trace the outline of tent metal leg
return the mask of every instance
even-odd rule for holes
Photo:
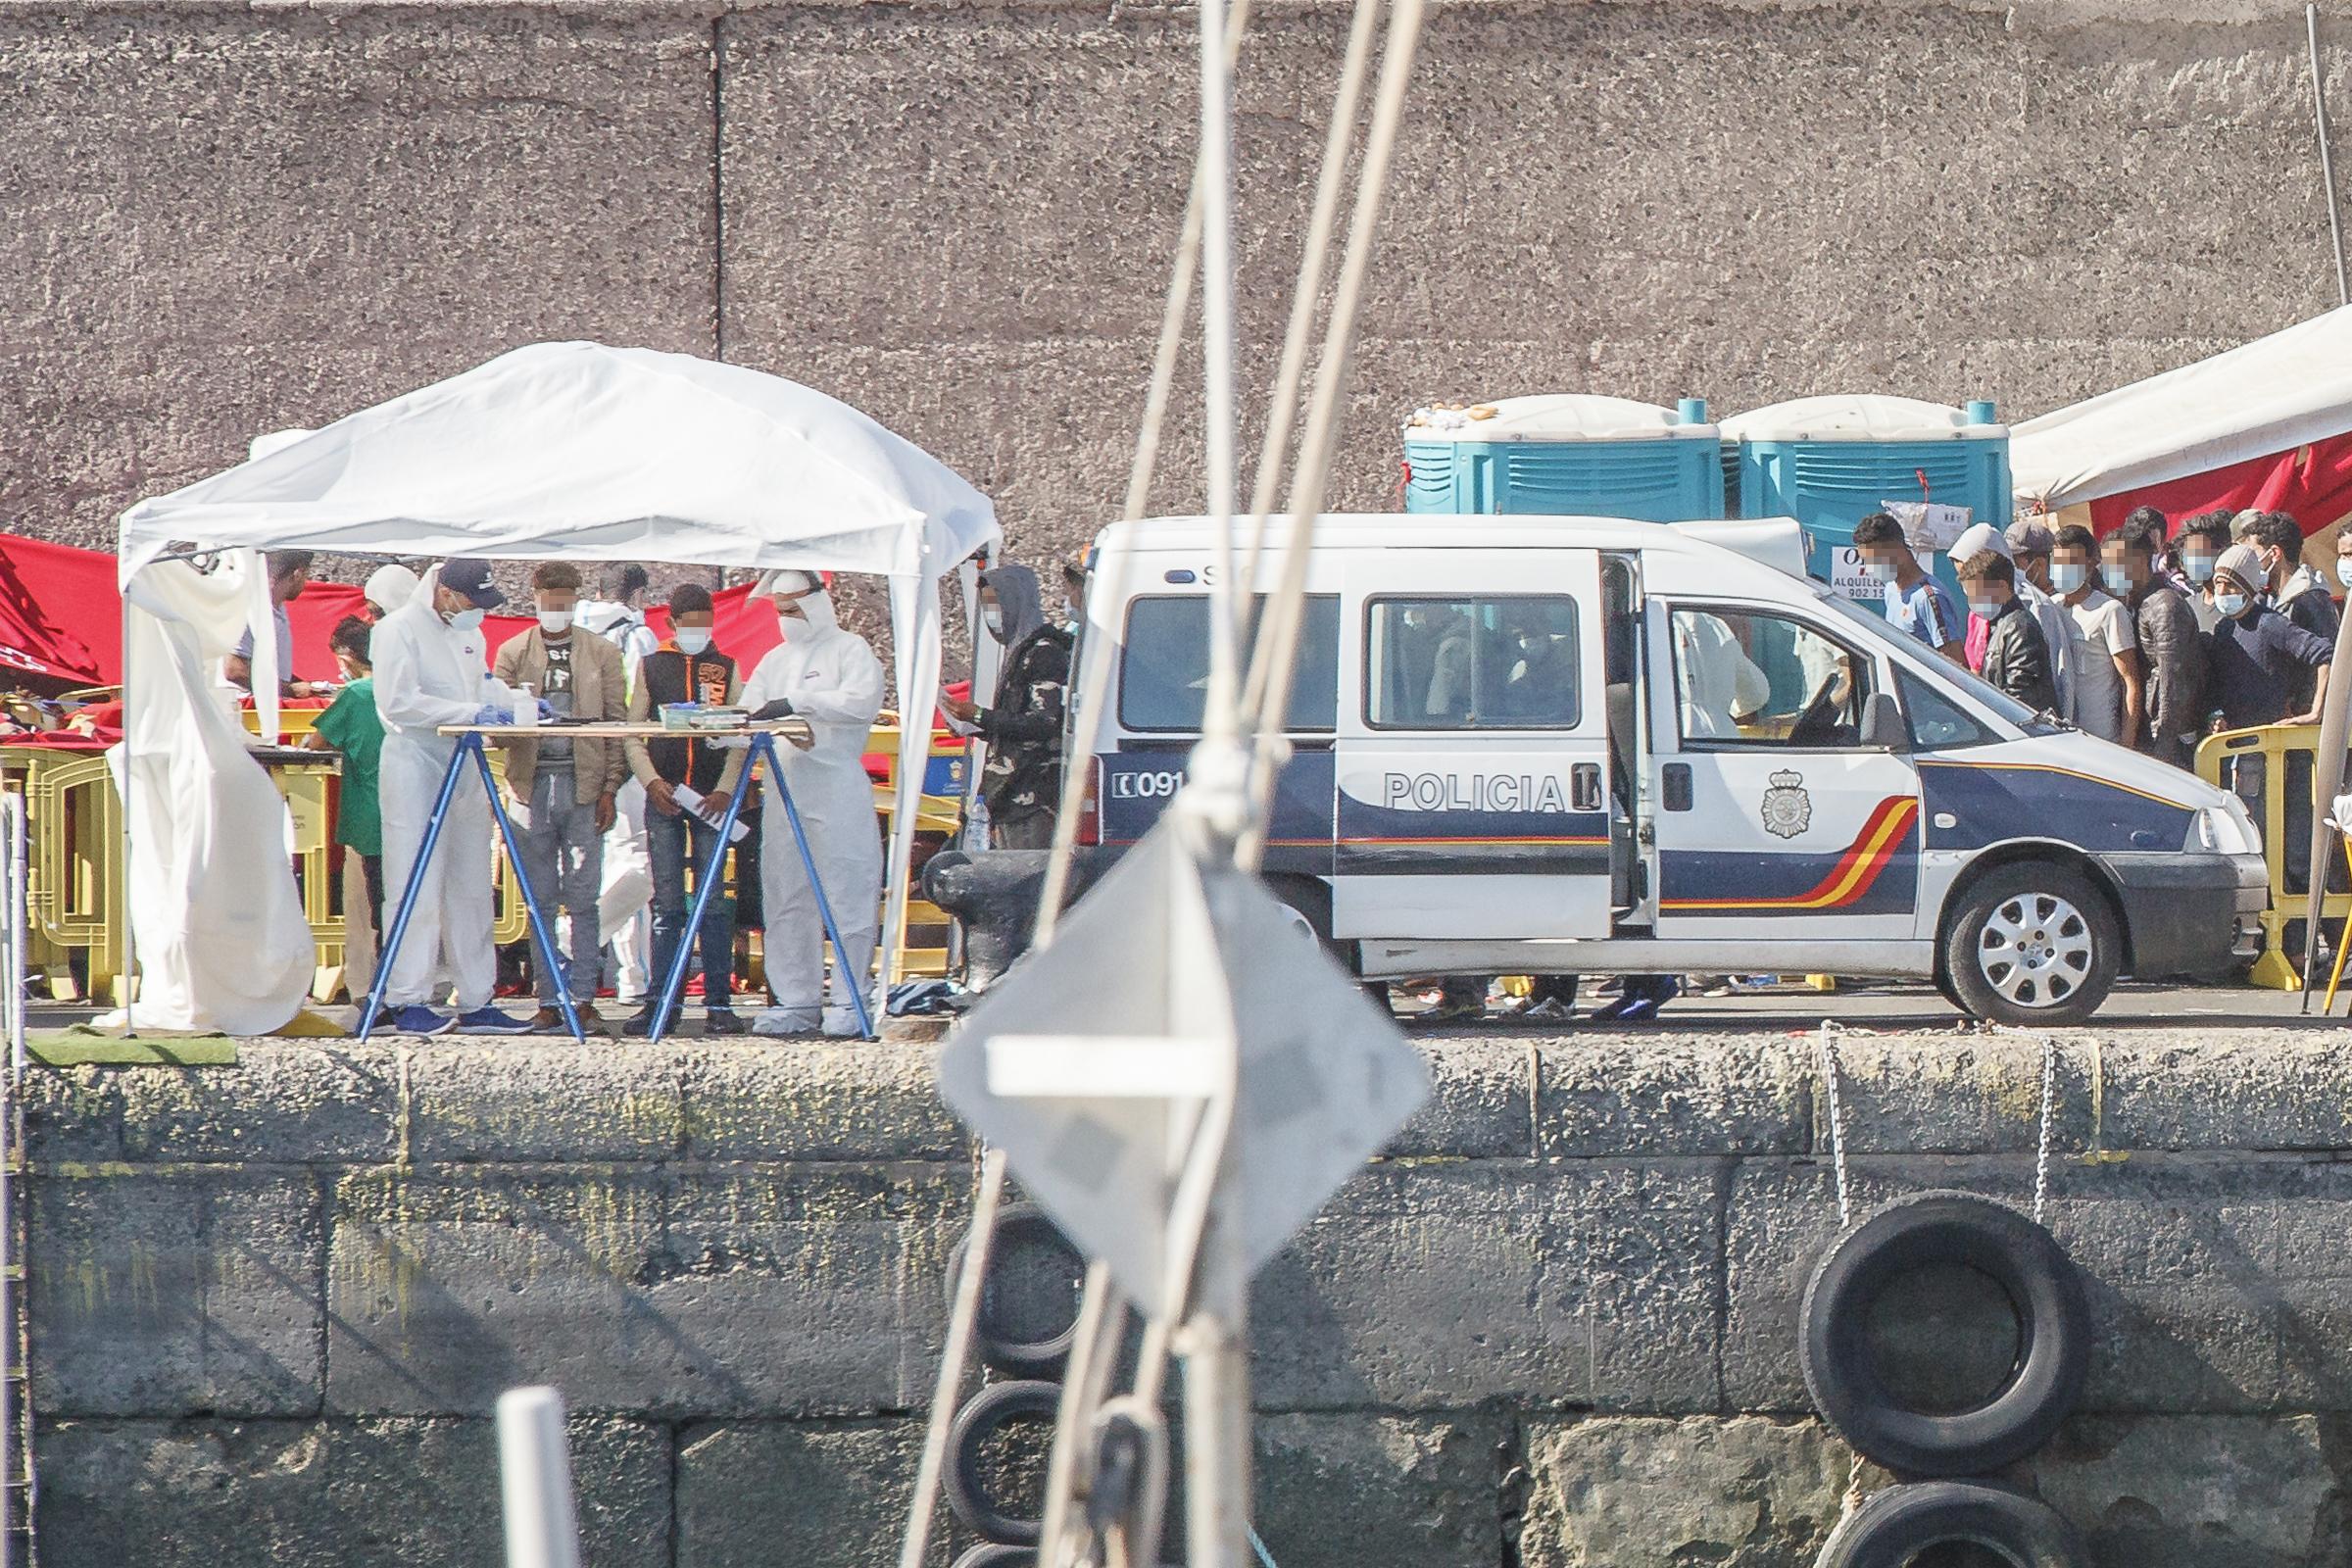
[[[407,933],[416,900],[436,847],[461,774],[467,737],[461,740],[447,769],[403,894],[399,910],[377,956],[377,969],[359,1024],[358,1039],[366,1040],[380,1012],[384,991]]]
[[[541,962],[552,977],[558,1003],[576,1044],[585,1044],[584,1032],[571,997],[568,968],[561,959],[551,934],[546,928],[513,829],[488,765],[483,741],[477,733],[460,737],[460,756],[470,752],[489,801],[490,810],[508,854]]]
[[[712,899],[716,896],[729,840],[754,782],[760,759],[760,738],[756,737],[718,830],[713,852],[698,877],[696,895],[667,974],[663,977],[648,1036],[649,1042],[658,1044],[664,1036],[678,1006],[685,976]]]

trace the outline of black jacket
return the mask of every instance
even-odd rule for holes
[[[2014,596],[1990,624],[1982,675],[1990,684],[2034,710],[2056,710],[2057,699],[2047,644],[2034,615],[2021,598]]]
[[[998,820],[1055,810],[1059,801],[1063,720],[1072,651],[1071,634],[1057,627],[1046,626],[1031,634],[1011,651],[999,676],[996,704],[980,712],[976,725],[989,748],[981,786],[992,817]]]
[[[2194,749],[2206,725],[2207,638],[2199,628],[2194,607],[2180,591],[2160,583],[2150,588],[2134,608],[2135,630],[2146,674],[2145,730],[2140,749],[2184,769],[2192,765]]]

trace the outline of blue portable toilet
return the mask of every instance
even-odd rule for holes
[[[1418,410],[1404,428],[1407,513],[1587,514],[1665,521],[1722,518],[1725,511],[1720,430],[1708,420],[1704,400],[1685,399],[1676,411],[1633,400],[1592,395],[1565,394],[1517,397],[1468,407]]]
[[[1850,539],[1856,522],[1890,502],[1923,502],[1968,508],[1973,520],[2006,528],[2012,512],[2008,433],[1990,401],[1974,401],[1961,408],[1888,396],[1843,395],[1799,399],[1744,414],[1723,422],[1724,441],[1737,449],[1739,509],[1743,517],[1793,516],[1804,528],[1809,573],[1865,604],[1882,606],[1878,587],[1861,578]],[[1939,551],[1931,564],[1938,577],[1959,596],[1953,564]]]

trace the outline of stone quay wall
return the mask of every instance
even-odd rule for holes
[[[328,420],[536,340],[581,337],[722,356],[842,396],[940,455],[995,498],[1023,555],[1073,550],[1121,501],[1196,134],[1194,13],[1149,0],[994,0],[955,6],[869,0],[15,0],[0,9],[1,527],[109,547],[122,510],[237,462],[255,433]],[[1798,0],[1459,0],[1434,7],[1403,130],[1332,494],[1341,507],[1395,508],[1400,416],[1430,399],[1581,390],[1739,411],[1793,396],[1855,390],[1998,402],[2021,418],[2274,331],[2337,304],[2306,68],[2303,7],[2289,0],[1898,0],[1860,6]],[[1330,3],[1261,3],[1237,96],[1243,380],[1262,412],[1347,24]],[[1196,365],[1188,363],[1152,505],[1181,513],[1200,506]],[[2352,19],[2323,7],[2324,59],[2337,125],[2352,124]]]
[[[493,1400],[506,1386],[550,1381],[568,1397],[589,1561],[634,1568],[880,1567],[893,1561],[944,1322],[942,1264],[968,1212],[972,1148],[930,1090],[925,1047],[248,1044],[234,1067],[36,1069],[30,1079],[29,1268],[43,1559],[52,1568],[288,1568],[497,1560]],[[1437,1101],[1260,1277],[1253,1299],[1260,1529],[1283,1568],[1808,1566],[1850,1485],[1883,1486],[1810,1414],[1795,1362],[1795,1307],[1813,1258],[1838,1228],[1814,1041],[1803,1035],[1433,1039]],[[2067,1035],[2058,1055],[2048,1223],[2087,1273],[2099,1346],[2083,1410],[2015,1475],[2080,1525],[2100,1563],[2146,1568],[2319,1568],[2352,1550],[2352,1067],[2326,1034],[2126,1029]],[[2031,1040],[1957,1034],[1844,1039],[1839,1048],[1857,1210],[1906,1191],[1948,1186],[2032,1204],[2042,1057]]]

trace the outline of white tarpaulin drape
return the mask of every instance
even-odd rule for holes
[[[2049,512],[2204,472],[2352,432],[2352,307],[2333,311],[2232,350],[2075,404],[2014,427],[2011,444],[2012,484],[2021,506],[2033,501]]]
[[[347,416],[214,477],[133,507],[121,520],[121,567],[125,584],[177,543],[214,548],[308,548],[377,556],[593,560],[874,573],[889,577],[899,702],[906,716],[898,777],[918,791],[929,753],[928,714],[941,662],[937,576],[1002,538],[991,502],[946,466],[846,404],[764,372],[687,356],[574,342],[523,347],[453,378]],[[884,944],[883,985],[903,923],[915,811],[896,814]]]
[[[268,574],[258,554],[241,550],[209,575],[179,562],[157,564],[132,583],[124,608],[124,740],[111,755],[136,853],[127,869],[126,890],[140,977],[132,1016],[142,1028],[259,1034],[277,1030],[295,1016],[314,980],[315,949],[286,847],[286,805],[266,771],[246,750],[244,730],[218,700],[209,674],[257,613],[269,625]],[[275,663],[266,635],[256,640],[256,664]]]

